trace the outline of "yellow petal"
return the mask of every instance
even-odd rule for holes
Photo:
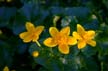
[[[56,27],[50,27],[49,32],[51,36],[56,36],[54,35],[58,34],[59,31],[58,30]]]
[[[23,39],[30,34],[27,32],[22,32],[24,33],[20,33],[19,36],[22,40]]]
[[[57,45],[52,38],[48,38],[44,41],[44,45],[48,46],[49,47],[55,47]]]
[[[35,28],[35,26],[30,22],[26,22],[26,27],[27,31],[33,31]]]
[[[75,45],[77,42],[76,38],[75,38],[71,36],[69,36],[68,40],[68,44],[71,45]]]
[[[82,40],[83,41],[78,41],[78,49],[81,49],[85,47],[86,46],[86,42]]]
[[[85,33],[85,29],[79,24],[77,24],[77,31],[79,34],[80,35],[84,35]]]
[[[23,38],[23,42],[29,42],[33,39],[32,34],[33,33],[28,32],[24,32],[19,35],[19,36],[22,40]]]
[[[88,44],[94,47],[96,46],[96,41],[92,40],[88,40],[90,41],[87,41],[87,45]]]
[[[4,71],[9,71],[9,69],[6,65],[3,70]]]
[[[73,37],[75,37],[76,39],[80,39],[79,40],[83,38],[76,32],[74,32],[72,33]]]
[[[19,35],[19,36],[22,40],[23,38],[23,42],[30,42],[34,37],[32,33],[28,32],[24,32],[20,34]]]
[[[65,45],[59,45],[59,47],[58,48],[61,53],[65,54],[69,54],[69,46],[64,44]]]
[[[24,42],[31,42],[33,38],[32,35],[29,34],[29,35],[24,38],[23,41]]]
[[[35,29],[35,33],[38,35],[40,35],[43,30],[44,30],[44,26],[37,26]]]
[[[70,34],[70,27],[68,26],[66,27],[65,27],[59,32],[66,35],[68,35]]]
[[[85,38],[93,39],[95,36],[95,31],[91,30],[86,32],[88,33],[86,35],[88,36]]]

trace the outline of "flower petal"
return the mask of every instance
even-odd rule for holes
[[[86,32],[88,33],[86,34],[87,36],[87,38],[92,39],[95,37],[95,31],[91,30]]]
[[[50,27],[49,32],[52,37],[56,35],[56,33],[57,35],[59,31],[58,30],[56,27]]]
[[[61,53],[65,54],[69,54],[69,46],[64,44],[65,45],[59,45],[59,47],[58,48]]]
[[[43,30],[44,30],[44,26],[37,26],[35,29],[35,33],[38,35],[40,35]]]
[[[33,31],[35,28],[35,26],[30,22],[26,22],[26,27],[27,31]]]
[[[23,42],[27,43],[25,42],[31,42],[33,38],[32,39],[32,35],[30,35],[26,36],[23,40]]]
[[[77,24],[77,31],[79,34],[80,35],[84,35],[85,33],[85,29],[79,24]]]
[[[31,33],[29,32],[24,32],[19,35],[19,36],[22,40],[23,38],[23,42],[30,42],[33,38]]]
[[[24,33],[20,33],[19,36],[22,40],[23,39],[29,35],[29,33],[27,32],[22,32]]]
[[[92,40],[88,40],[90,41],[87,41],[87,44],[91,45],[93,47],[97,46],[96,45],[96,41]]]
[[[68,44],[71,45],[75,45],[77,42],[76,38],[75,38],[71,36],[69,36],[68,40]]]
[[[76,32],[74,32],[72,33],[73,37],[75,37],[76,39],[80,39],[79,40],[83,38]]]
[[[58,44],[57,43],[56,44],[50,36],[49,38],[48,38],[44,41],[44,45],[48,46],[49,47],[54,47]]]
[[[70,33],[70,27],[68,26],[66,27],[65,27],[62,29],[61,29],[60,33],[62,34],[69,35]]]
[[[78,41],[78,49],[81,49],[85,47],[86,46],[86,42],[82,40],[80,41]]]

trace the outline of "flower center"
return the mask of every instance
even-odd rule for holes
[[[30,32],[31,36],[31,39],[35,39],[38,40],[36,39],[37,35],[35,31],[31,31],[33,32]]]
[[[55,37],[55,42],[59,44],[66,44],[67,42],[67,36],[65,35],[60,34]]]
[[[82,36],[83,40],[87,41],[90,40],[89,35],[87,35],[86,33]]]

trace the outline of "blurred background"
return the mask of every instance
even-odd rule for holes
[[[33,58],[30,54],[31,47],[30,46],[34,43],[23,43],[19,36],[20,33],[26,30],[25,25],[26,22],[29,21],[33,23],[35,25],[43,25],[45,26],[45,30],[41,37],[40,43],[42,43],[42,40],[46,38],[49,35],[44,33],[48,32],[48,28],[52,26],[53,26],[53,19],[56,17],[54,16],[59,16],[59,18],[56,22],[56,27],[59,29],[68,25],[72,28],[72,31],[76,30],[76,24],[80,23],[82,25],[86,28],[84,29],[91,29],[96,31],[96,36],[95,40],[97,41],[97,45],[96,48],[90,47],[89,49],[89,45],[87,48],[83,49],[81,54],[79,55],[78,56],[78,60],[76,63],[74,60],[74,65],[71,70],[71,67],[67,67],[67,71],[108,71],[108,0],[0,0],[0,71],[2,71],[5,66],[8,66],[10,70],[23,71],[51,71],[44,67],[41,63],[36,60],[33,60]],[[79,51],[75,49],[75,52],[73,52],[73,58],[76,57],[79,52]],[[54,70],[52,67],[52,71],[61,71],[63,70],[57,69],[56,65],[54,66]]]

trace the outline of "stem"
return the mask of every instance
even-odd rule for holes
[[[40,48],[41,46],[41,45],[37,40],[36,43]]]
[[[103,62],[101,62],[101,71],[103,71]]]

